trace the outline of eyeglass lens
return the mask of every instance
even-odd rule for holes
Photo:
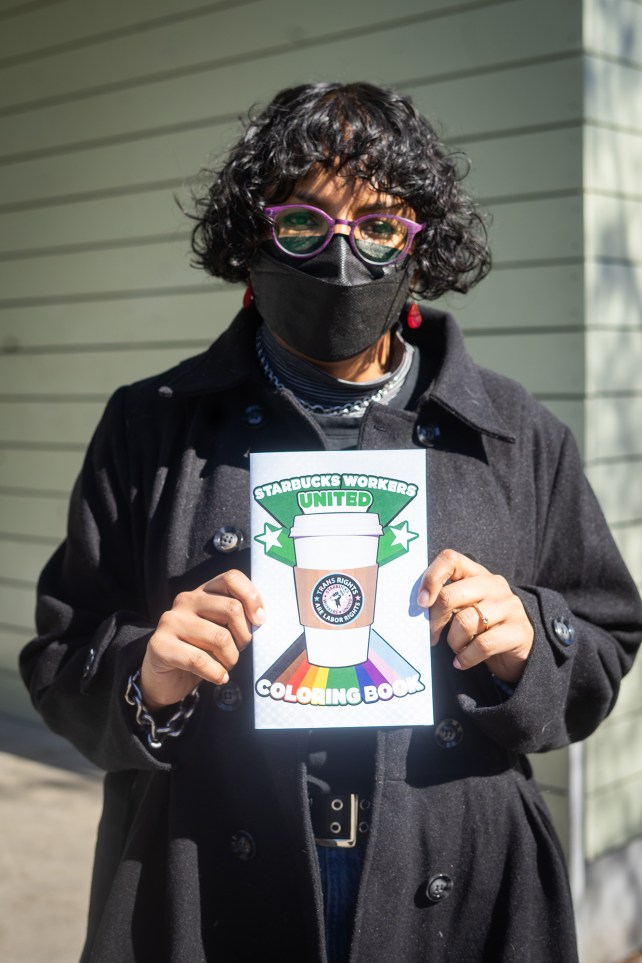
[[[392,261],[403,251],[408,239],[408,228],[402,221],[392,215],[374,214],[364,218],[354,226],[354,243],[361,256],[368,262],[382,264]],[[305,207],[292,207],[277,214],[274,220],[274,231],[277,242],[285,252],[295,255],[311,255],[322,247],[332,229],[325,219],[313,210]]]

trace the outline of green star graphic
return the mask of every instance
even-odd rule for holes
[[[383,565],[400,557],[409,551],[409,544],[419,537],[417,533],[413,532],[409,529],[408,522],[404,521],[394,526],[390,525],[384,528],[384,532],[380,540],[377,560],[379,565]]]
[[[274,559],[289,565],[294,566],[295,562],[294,550],[292,541],[283,526],[277,526],[267,522],[264,525],[263,533],[255,536],[255,540],[263,545],[265,554]]]

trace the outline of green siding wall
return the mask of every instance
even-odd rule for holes
[[[303,4],[288,0],[135,0],[89,3],[84,0],[0,1],[0,523],[0,681],[5,709],[28,714],[27,700],[15,678],[16,653],[32,631],[33,587],[38,571],[63,534],[67,495],[104,402],[117,385],[168,366],[208,344],[237,310],[242,294],[189,268],[188,229],[174,198],[186,200],[197,175],[237,136],[237,118],[287,84],[318,79],[366,79],[400,86],[473,158],[472,185],[493,214],[494,273],[468,297],[449,300],[469,334],[469,348],[481,362],[521,380],[571,426],[586,453],[592,478],[635,575],[641,580],[639,468],[642,394],[639,371],[642,264],[639,260],[641,131],[639,85],[641,5],[633,0],[523,0],[358,0]],[[642,765],[614,762],[597,782],[601,749],[587,746],[587,839],[592,855],[642,829],[635,817],[614,818],[615,785],[633,793]],[[534,760],[562,835],[567,839],[567,753]],[[612,725],[614,741],[629,723],[639,725],[639,707],[631,696]]]

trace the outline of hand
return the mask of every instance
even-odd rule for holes
[[[229,570],[194,590],[179,594],[174,601],[172,608],[164,613],[148,643],[141,669],[141,691],[145,705],[152,712],[185,698],[199,681],[205,680],[221,686],[229,680],[228,670],[236,664],[240,653],[251,641],[251,626],[263,624],[264,616],[261,598],[253,583],[240,571]]]
[[[417,599],[420,606],[430,608],[431,644],[436,644],[445,626],[450,622],[447,641],[455,655],[453,665],[462,670],[484,662],[490,671],[504,681],[514,684],[520,679],[534,640],[534,632],[521,601],[511,590],[506,580],[501,576],[490,573],[485,567],[452,550],[448,549],[441,552],[428,567],[420,585]]]

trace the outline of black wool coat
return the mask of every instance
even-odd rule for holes
[[[169,372],[116,391],[94,436],[71,500],[68,538],[41,574],[37,620],[39,635],[21,654],[22,674],[45,721],[107,772],[83,963],[175,963],[324,960],[321,889],[306,794],[306,731],[253,731],[251,649],[244,651],[225,688],[202,684],[200,703],[182,735],[155,751],[147,748],[124,697],[128,677],[140,665],[148,638],[175,596],[234,566],[248,572],[249,451],[319,450],[325,446],[321,431],[287,391],[270,386],[257,367],[253,335],[259,320],[251,307],[205,352]],[[641,603],[587,483],[571,433],[516,383],[473,364],[454,319],[429,309],[422,328],[409,335],[436,364],[438,372],[412,412],[372,404],[362,421],[361,448],[425,448],[427,461],[430,558],[446,547],[468,554],[509,581],[533,623],[535,640],[523,677],[510,697],[502,697],[484,666],[458,672],[443,639],[433,650],[435,725],[378,731],[372,819],[355,920],[351,962],[396,961],[407,963],[572,963],[576,956],[572,911],[562,852],[523,753],[543,751],[587,737],[610,711],[642,635]],[[238,536],[237,551],[223,554],[214,535],[226,525]]]

